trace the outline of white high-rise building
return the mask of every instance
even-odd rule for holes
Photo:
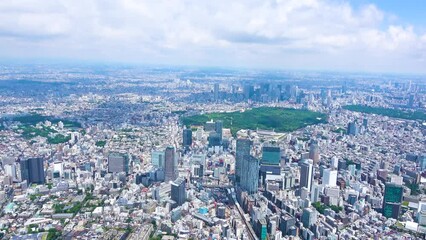
[[[12,179],[16,179],[16,166],[13,164],[8,164],[4,166],[5,172],[6,175],[12,177]]]
[[[55,162],[54,165],[54,172],[58,172],[60,177],[63,177],[64,175],[63,176],[64,172],[64,166],[62,162]]]
[[[322,182],[324,186],[332,186],[332,187],[336,186],[337,178],[337,170],[325,169],[324,168],[323,175],[323,182]]]
[[[337,169],[338,167],[338,159],[335,155],[333,158],[332,156],[331,162],[331,166],[333,169]]]

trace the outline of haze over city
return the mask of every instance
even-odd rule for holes
[[[2,61],[45,62],[65,61],[70,62],[101,62],[145,64],[263,68],[272,69],[381,72],[426,73],[426,23],[422,15],[426,10],[424,2],[420,0],[401,2],[396,0],[386,1],[297,0],[281,1],[246,0],[242,1],[141,1],[134,0],[116,1],[46,1],[27,0],[23,1],[1,1],[0,6],[0,56]]]

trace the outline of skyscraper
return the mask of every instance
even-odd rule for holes
[[[240,185],[243,190],[248,192],[249,194],[253,194],[257,192],[258,191],[259,173],[259,160],[256,158],[250,155],[243,157],[242,165],[241,178]]]
[[[279,165],[281,160],[281,154],[280,147],[272,146],[263,146],[262,151],[262,157],[261,164],[264,165]]]
[[[171,183],[171,199],[176,202],[176,206],[181,206],[186,200],[186,192],[185,185],[186,187],[185,180],[182,178],[177,178],[176,180]]]
[[[358,127],[355,120],[354,122],[352,122],[348,123],[347,132],[348,135],[356,135],[360,132],[359,131]]]
[[[254,86],[252,85],[244,85],[243,90],[244,98],[247,100],[251,99],[254,94]]]
[[[236,182],[239,183],[241,179],[242,167],[243,161],[244,159],[249,157],[252,144],[252,143],[253,142],[248,139],[237,139],[236,144],[236,151],[235,170]]]
[[[186,147],[190,147],[192,144],[192,130],[190,129],[183,129],[183,146]]]
[[[164,168],[165,160],[165,155],[164,151],[152,151],[151,156],[151,162],[154,167],[159,168]]]
[[[385,185],[385,189],[383,201],[383,215],[388,218],[391,218],[398,219],[399,216],[401,211],[401,205],[403,197],[403,189],[402,185],[400,185],[392,183],[388,183]]]
[[[215,83],[214,86],[214,100],[217,101],[219,100],[219,83]]]
[[[337,178],[337,170],[325,169],[323,171],[323,179],[322,184],[325,186],[336,186]]]
[[[426,169],[426,153],[422,155],[420,155],[417,157],[419,165],[419,166],[422,171]]]
[[[215,131],[218,135],[219,134],[220,139],[222,142],[223,132],[223,122],[221,120],[217,120],[215,123]]]
[[[315,210],[311,208],[305,208],[303,211],[301,219],[302,223],[305,228],[310,228],[315,222],[316,224],[317,218],[317,214],[316,210]]]
[[[311,190],[312,183],[313,169],[313,161],[310,159],[306,159],[308,160],[304,160],[300,165],[300,188],[305,187],[309,190]]]
[[[209,147],[221,146],[221,139],[222,141],[221,135],[217,134],[219,133],[214,132],[210,132],[208,138],[208,143]]]
[[[14,179],[16,178],[16,165],[14,164],[8,164],[4,166],[5,174],[7,176],[13,177],[11,178]]]
[[[165,181],[171,181],[175,180],[176,176],[175,155],[175,151],[174,147],[170,146],[165,149],[165,164],[164,168],[165,172]]]
[[[113,152],[109,154],[108,159],[108,172],[111,173],[116,173],[125,172],[126,174],[129,173],[129,161],[128,157],[124,154]]]
[[[318,164],[320,158],[319,149],[318,145],[316,141],[312,141],[314,142],[311,142],[309,154],[309,158],[312,159],[314,164]]]
[[[21,160],[20,164],[21,174],[21,179],[22,181],[26,180],[28,184],[44,184],[45,182],[44,164],[44,160],[41,158],[32,158],[25,160]]]

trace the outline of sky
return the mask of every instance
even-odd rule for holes
[[[14,1],[0,0],[0,62],[94,62],[186,66],[239,67],[260,69],[309,70],[426,74],[426,16],[426,2],[422,0],[235,0],[149,0],[18,0]]]

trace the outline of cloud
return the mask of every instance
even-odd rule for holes
[[[34,58],[41,57],[81,59],[149,63],[180,64],[222,65],[257,67],[266,67],[343,70],[387,71],[392,70],[424,72],[425,68],[419,60],[425,58],[426,33],[417,33],[413,26],[398,25],[393,14],[384,12],[371,3],[354,9],[347,1],[333,0],[242,0],[230,1],[220,0],[210,1],[188,0],[158,0],[154,1],[128,0],[117,1],[111,0],[46,0],[42,2],[34,0],[0,2],[0,57],[6,58],[16,56]],[[385,62],[381,67],[375,64],[378,59]],[[392,19],[392,25],[388,25],[388,19]]]

